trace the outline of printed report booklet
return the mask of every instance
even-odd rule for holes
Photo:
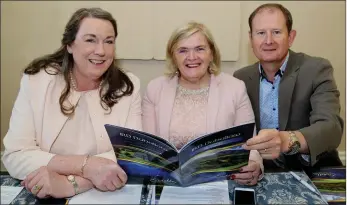
[[[203,183],[228,179],[232,173],[238,172],[239,168],[248,164],[250,151],[242,148],[242,145],[253,136],[255,123],[249,123],[205,135],[197,138],[189,142],[179,150],[172,144],[163,138],[147,133],[122,127],[106,124],[105,127],[108,134],[116,155],[118,164],[122,167],[129,177],[138,177],[148,179],[150,183],[157,184],[159,183],[171,186],[188,186]]]
[[[319,190],[324,197],[328,201],[329,205],[336,204],[346,204],[346,171],[345,167],[323,167],[317,170],[316,170],[312,173],[312,177],[311,179],[312,181]]]

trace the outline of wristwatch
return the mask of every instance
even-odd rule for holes
[[[75,193],[76,196],[79,192],[78,193],[79,189],[78,191],[78,185],[75,179],[75,176],[74,175],[71,175],[67,176],[67,178],[70,183],[72,183]]]
[[[289,155],[293,155],[298,153],[301,146],[297,136],[296,135],[293,131],[289,131],[288,134],[289,132],[289,140],[288,151],[285,153],[283,154]]]

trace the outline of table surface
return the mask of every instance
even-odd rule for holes
[[[286,172],[277,172],[275,173],[265,173],[264,177],[257,185],[253,186],[247,186],[255,189],[257,197],[257,204],[328,204],[324,198],[320,195],[314,193],[307,188],[294,178],[290,173]],[[46,199],[39,199],[37,198],[25,189],[23,189],[19,195],[13,200],[11,204],[66,204],[66,199],[56,199],[52,198]],[[20,181],[11,177],[5,172],[1,172],[0,181],[1,185],[8,186],[20,186]],[[246,187],[237,184],[232,181],[228,181],[230,200],[232,200],[233,193],[234,187]],[[139,204],[146,204],[147,193],[147,189],[143,188],[141,199],[139,199]],[[307,176],[307,175],[302,172],[296,172],[299,176],[306,180],[315,188],[316,188],[311,182]]]

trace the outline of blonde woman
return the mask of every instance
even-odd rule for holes
[[[167,139],[174,144],[178,149],[191,140],[202,135],[235,126],[247,123],[254,122],[254,114],[243,82],[227,74],[220,71],[220,54],[216,44],[209,30],[202,24],[195,22],[191,22],[186,25],[174,31],[168,42],[166,52],[167,65],[169,71],[167,75],[156,78],[149,83],[142,102],[143,114],[142,119],[144,131],[160,136]],[[248,165],[242,168],[240,173],[230,176],[238,182],[238,183],[252,185],[256,184],[263,170],[262,159],[257,151],[251,151]]]

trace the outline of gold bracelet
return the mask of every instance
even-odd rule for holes
[[[90,156],[88,154],[84,159],[81,169],[81,176],[84,177],[84,167],[85,167],[87,163],[87,159],[88,160]]]

